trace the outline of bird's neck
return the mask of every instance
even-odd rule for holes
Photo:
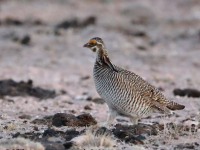
[[[99,63],[101,65],[105,64],[103,57],[106,56],[108,57],[107,51],[104,49],[99,49],[98,51],[97,49],[96,62]]]
[[[108,56],[108,54],[106,50],[102,48],[101,48],[97,51],[96,62],[97,64],[101,66],[110,68],[111,69],[116,72],[117,72],[117,71],[111,62]]]

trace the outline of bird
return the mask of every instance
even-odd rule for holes
[[[170,114],[175,110],[181,110],[185,108],[185,106],[169,100],[164,96],[162,92],[138,75],[133,72],[127,70],[117,66],[112,63],[110,59],[105,45],[102,39],[98,37],[95,37],[90,39],[87,43],[82,46],[90,49],[96,53],[96,58],[93,69],[93,76],[95,85],[97,92],[100,96],[106,103],[109,109],[109,114],[106,123],[108,125],[112,124],[116,117],[120,115],[128,117],[132,123],[136,125],[141,118],[146,116],[154,112],[158,112]]]

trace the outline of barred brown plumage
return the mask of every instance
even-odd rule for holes
[[[169,113],[173,110],[180,110],[185,108],[185,106],[172,101],[167,100],[163,94],[157,89],[139,76],[134,73],[116,66],[112,64],[108,56],[103,40],[99,37],[95,37],[83,46],[89,48],[93,51],[97,53],[96,59],[93,71],[94,80],[97,92],[104,99],[107,104],[109,108],[110,114],[108,119],[108,123],[112,123],[112,122],[119,113],[128,117],[129,117],[134,124],[138,124],[138,119],[154,111],[154,110],[158,110],[165,113]]]

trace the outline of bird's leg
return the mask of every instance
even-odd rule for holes
[[[130,122],[131,121],[133,125],[137,125],[138,123],[139,118],[137,116],[133,116],[130,118]]]
[[[107,124],[108,126],[112,124],[112,123],[115,119],[118,114],[116,111],[110,108],[109,109],[109,115],[107,119]]]
[[[100,126],[109,127],[110,127],[113,122],[118,114],[116,111],[109,107],[109,114],[107,118],[106,122],[104,122],[100,123]]]

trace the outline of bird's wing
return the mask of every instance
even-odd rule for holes
[[[141,94],[145,95],[143,96],[150,99],[152,103],[152,106],[160,109],[164,111],[165,112],[170,112],[170,110],[181,110],[185,108],[185,106],[183,105],[181,105],[175,102],[167,100],[163,94],[157,89],[151,85],[149,85],[149,87],[146,91]]]
[[[159,97],[159,96],[155,94],[156,91],[152,88],[153,89],[149,88],[151,89],[144,91],[146,92],[141,93],[143,98],[144,99],[150,101],[150,108],[151,106],[153,110],[157,110],[161,112],[170,114],[171,112],[169,108],[167,108],[167,101],[160,98]]]
[[[146,81],[139,76],[135,74],[132,72],[125,70],[121,68],[117,68],[126,76],[125,79],[128,80],[133,83],[133,87],[132,85],[133,90],[143,97],[143,98],[148,104],[150,100],[152,107],[154,107],[158,109],[163,111],[168,112],[171,110],[181,110],[185,108],[185,106],[172,101],[167,100],[163,94],[157,89]]]

